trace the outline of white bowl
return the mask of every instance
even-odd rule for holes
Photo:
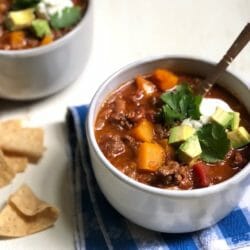
[[[214,65],[206,61],[189,58],[170,58],[162,57],[140,61],[129,65],[121,69],[104,82],[95,95],[91,103],[88,116],[86,123],[86,130],[92,164],[95,176],[100,187],[103,193],[112,206],[125,217],[135,223],[146,228],[162,232],[175,233],[180,233],[196,231],[210,226],[216,223],[232,211],[242,197],[250,179],[250,163],[233,177],[219,184],[202,189],[188,190],[167,190],[149,186],[138,182],[125,175],[112,165],[105,157],[101,151],[96,141],[94,131],[94,126],[97,115],[101,105],[110,93],[123,83],[134,78],[137,75],[152,72],[155,68],[164,67],[174,71],[204,77],[214,68]],[[250,92],[248,87],[238,78],[229,72],[225,72],[220,78],[218,83],[237,97],[246,107],[250,113]]]
[[[92,4],[92,0],[87,0],[87,7],[83,18],[75,28],[64,36],[48,45],[31,49],[6,51],[4,50],[0,50],[0,98],[3,98],[15,100],[28,100],[40,98],[53,94],[64,88],[75,81],[82,71],[88,59],[91,50],[93,26],[93,19],[92,15],[93,9]]]

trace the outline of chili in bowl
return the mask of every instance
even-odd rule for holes
[[[86,5],[86,0],[28,0],[30,1],[22,0],[3,0],[0,4],[0,50],[17,50],[37,47],[46,45],[61,37],[67,33],[79,22],[85,11]]]
[[[223,74],[217,84],[204,99],[195,94],[195,90],[201,79],[207,76],[214,66],[206,61],[184,58],[158,58],[136,63],[123,68],[108,79],[97,92],[92,100],[87,121],[87,134],[93,168],[98,184],[109,202],[124,216],[137,224],[156,231],[175,233],[195,231],[212,225],[225,216],[235,207],[242,196],[249,180],[250,167],[249,163],[250,157],[249,115],[250,107],[247,101],[249,97],[249,88],[240,80],[228,72]]]
[[[92,0],[3,0],[0,4],[0,65],[1,69],[0,76],[0,97],[15,100],[28,100],[40,98],[53,94],[64,88],[71,83],[73,83],[82,71],[87,62],[90,53],[92,41],[92,25],[93,21],[92,8]]]

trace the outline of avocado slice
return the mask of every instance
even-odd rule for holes
[[[188,163],[193,160],[198,158],[199,156],[202,152],[198,137],[197,135],[194,135],[189,138],[184,143],[183,142],[179,148],[178,153],[179,159],[183,162]]]
[[[174,127],[170,130],[169,143],[170,144],[179,143],[184,141],[186,140],[195,133],[196,130],[190,126],[186,125],[182,125]]]
[[[34,19],[36,20],[32,21],[32,27],[37,37],[41,38],[47,35],[50,35],[51,33],[51,31],[48,21],[43,19]]]
[[[239,127],[235,130],[231,131],[227,133],[227,135],[231,143],[231,146],[234,148],[239,148],[244,146],[250,143],[250,136],[247,130],[243,127]]]
[[[232,112],[228,112],[219,107],[216,107],[216,109],[214,113],[211,117],[212,120],[217,123],[221,125],[226,128],[230,125],[230,123],[233,118]]]
[[[231,112],[232,118],[231,122],[230,123],[231,130],[235,130],[239,127],[240,119],[240,113],[238,112]]]
[[[9,30],[13,31],[14,30],[18,30],[26,28],[31,27],[32,23],[32,22],[35,18],[34,11],[33,7],[28,9],[21,10],[15,11],[10,11],[7,17],[6,22],[6,26],[7,26]]]

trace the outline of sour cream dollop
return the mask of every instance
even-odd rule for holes
[[[232,110],[228,104],[222,100],[221,99],[213,98],[203,98],[203,99],[200,106],[200,111],[201,115],[200,120],[195,120],[188,118],[184,120],[183,119],[182,125],[188,125],[194,128],[194,129],[198,129],[204,125],[205,124],[209,122],[211,116],[212,116],[216,109],[216,107],[219,107],[225,110],[226,111],[232,111]]]
[[[213,98],[203,98],[203,99],[200,106],[200,111],[202,115],[207,116],[211,116],[215,111],[217,106],[218,107],[219,107],[226,111],[227,111],[231,112],[232,110],[228,104],[222,100],[221,99]]]
[[[71,7],[73,6],[73,2],[70,0],[43,0],[38,4],[37,9],[38,13],[44,16],[48,19],[50,19],[50,15],[51,16],[57,13],[62,13],[63,9],[68,8],[66,7]]]

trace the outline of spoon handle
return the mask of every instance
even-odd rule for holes
[[[236,39],[232,45],[224,56],[218,64],[216,65],[214,70],[211,75],[210,75],[203,81],[202,82],[198,88],[198,93],[201,95],[205,95],[211,88],[219,77],[220,75],[230,64],[239,53],[246,45],[250,40],[250,23],[248,23]]]

